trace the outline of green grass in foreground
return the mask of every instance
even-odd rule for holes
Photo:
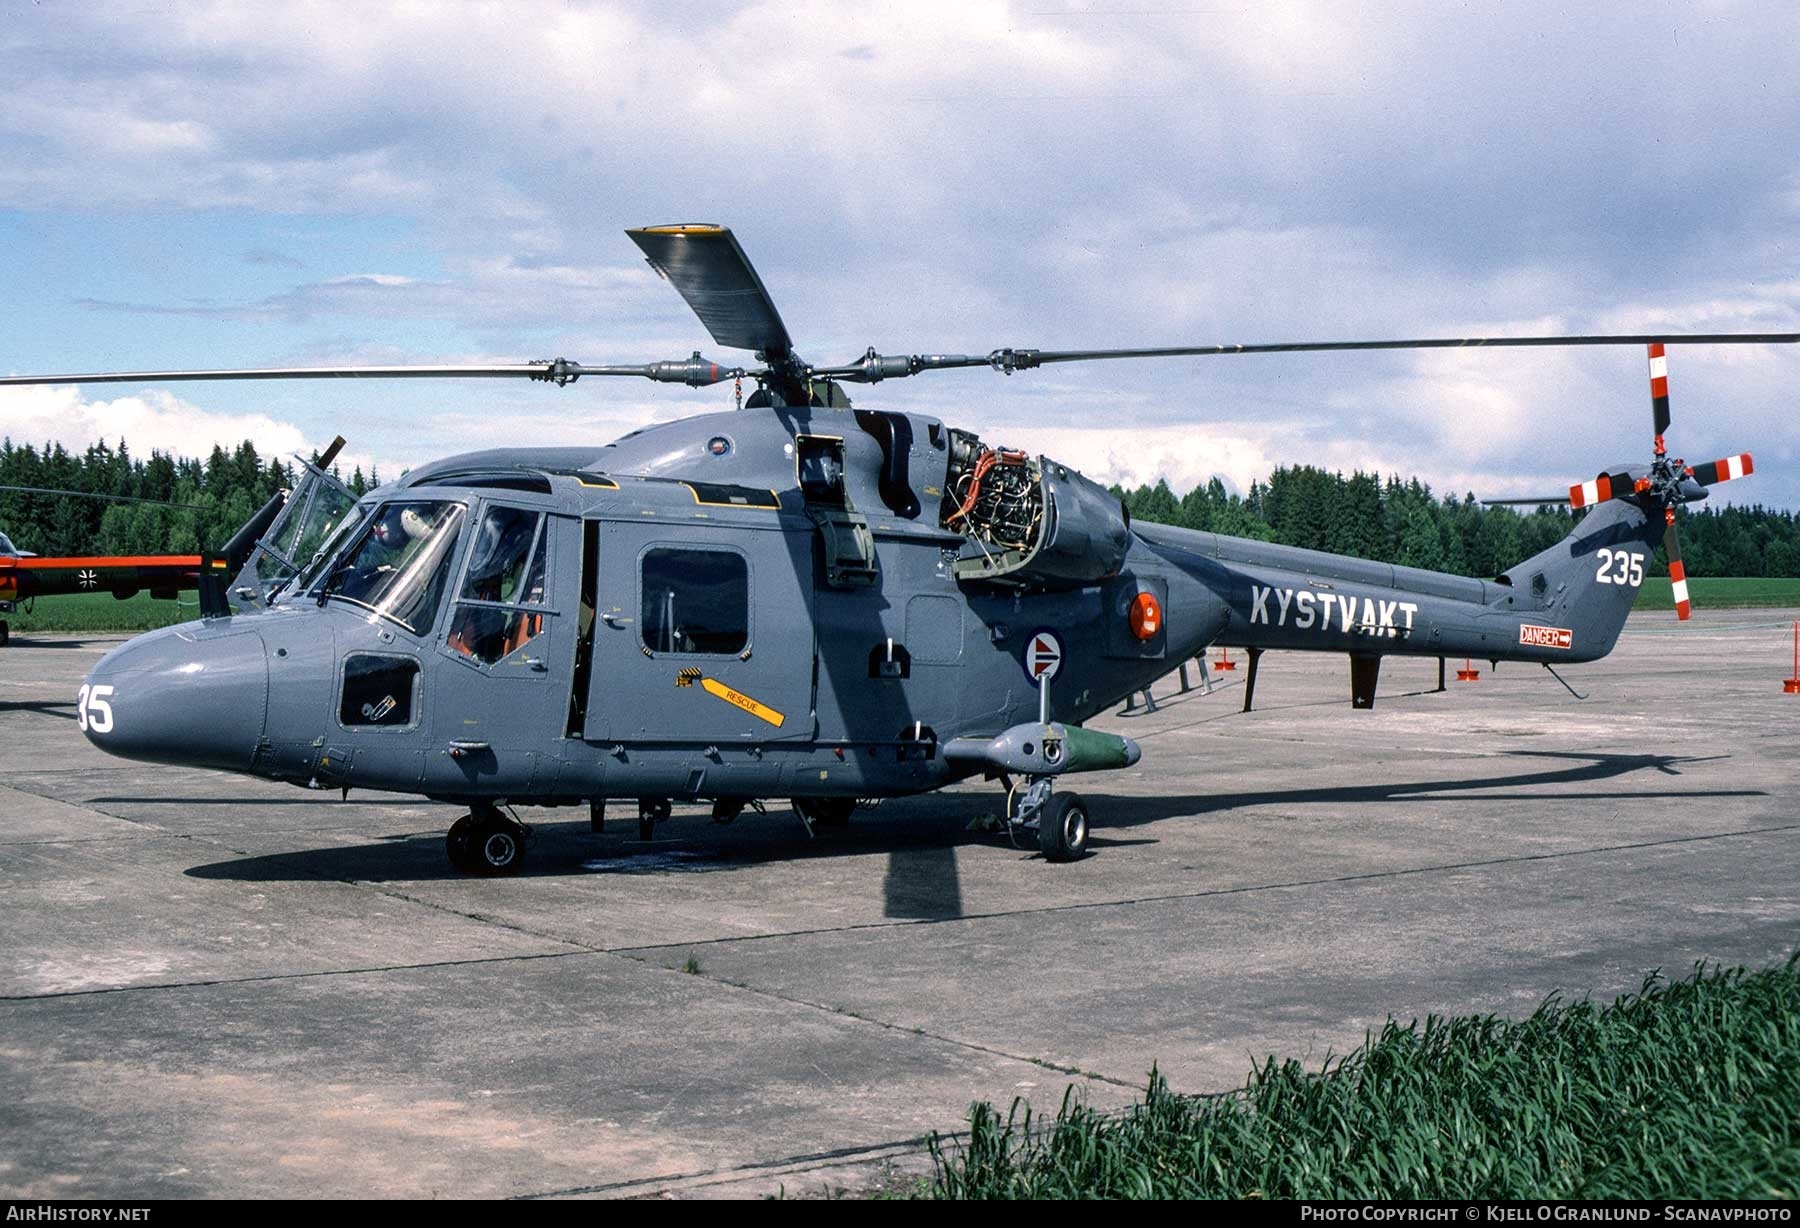
[[[1713,577],[1689,579],[1690,600],[1696,609],[1787,607],[1800,610],[1800,578]],[[1673,610],[1670,579],[1665,576],[1646,576],[1635,601],[1634,609]]]
[[[1670,985],[1655,978],[1609,1005],[1549,1002],[1521,1022],[1483,1016],[1388,1025],[1318,1075],[1273,1057],[1251,1074],[1242,1093],[1217,1099],[1177,1096],[1154,1071],[1147,1098],[1119,1117],[1094,1113],[1066,1097],[1054,1121],[1039,1122],[1018,1101],[1004,1118],[988,1103],[972,1107],[967,1145],[930,1141],[937,1176],[924,1196],[944,1198],[1178,1197],[1287,1198],[1791,1198],[1800,1192],[1800,955],[1779,969],[1704,973]]]
[[[2,615],[13,633],[27,635],[55,632],[124,632],[148,630],[198,618],[199,612],[195,593],[183,593],[181,602],[154,599],[144,592],[122,601],[107,593],[80,593],[39,598],[29,613],[22,609],[12,615]]]

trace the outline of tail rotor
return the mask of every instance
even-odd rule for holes
[[[1663,342],[1648,343],[1650,387],[1653,415],[1653,459],[1648,469],[1626,468],[1603,472],[1591,480],[1569,487],[1569,504],[1575,508],[1590,507],[1610,499],[1633,498],[1653,509],[1660,508],[1666,526],[1664,540],[1678,620],[1689,620],[1691,609],[1676,526],[1675,507],[1706,497],[1708,487],[1755,472],[1751,454],[1743,453],[1697,466],[1688,466],[1684,460],[1668,456],[1665,437],[1671,422],[1667,361]]]

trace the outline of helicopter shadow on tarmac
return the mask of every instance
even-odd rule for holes
[[[584,822],[554,821],[535,823],[535,845],[521,877],[641,876],[728,872],[775,862],[884,853],[889,858],[883,886],[886,917],[940,921],[965,915],[956,861],[958,848],[980,844],[1006,850],[1007,837],[974,829],[997,809],[991,796],[971,793],[893,801],[843,829],[808,838],[798,823],[775,811],[760,821],[718,827],[699,815],[681,818],[669,837],[645,843],[621,834],[591,834]],[[1645,773],[1679,776],[1683,765],[1720,759],[1655,754],[1507,751],[1505,757],[1557,761],[1553,767],[1465,778],[1158,796],[1092,794],[1089,802],[1109,819],[1091,843],[1104,852],[1157,841],[1154,837],[1122,838],[1114,833],[1169,819],[1211,816],[1251,806],[1376,805],[1457,797],[1486,800],[1592,799],[1592,789],[1545,792],[1546,787],[1590,785]],[[187,869],[190,877],[244,882],[321,881],[380,883],[461,878],[442,861],[442,837],[436,830],[377,836],[376,841],[230,859]],[[1622,796],[1701,798],[1766,796],[1765,790],[1671,790],[1664,786]],[[1020,857],[1039,857],[1035,847],[1014,845]]]
[[[39,715],[56,717],[73,721],[77,719],[76,704],[74,700],[42,700],[40,701],[0,701],[0,714],[11,712],[29,712]]]
[[[1727,754],[1701,757],[1646,753],[1628,754],[1513,750],[1498,752],[1501,757],[1560,760],[1566,765],[1542,770],[1436,780],[1378,782],[1356,785],[1144,797],[1091,795],[1096,811],[1117,816],[1129,810],[1128,824],[1213,814],[1245,807],[1350,803],[1382,805],[1447,799],[1508,801],[1591,800],[1596,795],[1590,788],[1545,793],[1544,786],[1590,784],[1649,771],[1680,777],[1682,765],[1728,760]],[[1768,796],[1762,789],[1717,789],[1679,790],[1660,785],[1635,792],[1612,789],[1605,796],[1617,799],[1637,797],[1694,799]],[[1122,826],[1121,819],[1114,817],[1107,826]]]
[[[964,914],[955,850],[976,841],[1005,844],[1005,837],[970,830],[971,823],[996,809],[989,797],[958,796],[936,799],[941,804],[896,818],[891,810],[855,820],[851,827],[808,838],[797,820],[775,811],[759,822],[720,827],[700,815],[677,817],[674,832],[648,843],[622,834],[591,834],[585,822],[535,822],[531,856],[519,877],[662,876],[742,870],[769,863],[852,855],[887,854],[883,888],[886,916],[898,919],[951,920]],[[377,843],[326,847],[235,859],[189,868],[190,877],[248,882],[337,881],[372,883],[460,880],[464,876],[444,864],[442,834],[429,830],[376,837]],[[1034,841],[1018,855],[1040,857]]]

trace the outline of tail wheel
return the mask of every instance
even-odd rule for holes
[[[855,798],[795,798],[790,800],[793,809],[815,827],[845,827],[858,804]]]
[[[1038,817],[1040,848],[1046,860],[1056,862],[1069,862],[1083,857],[1087,852],[1089,825],[1085,802],[1075,793],[1057,793],[1045,804]]]

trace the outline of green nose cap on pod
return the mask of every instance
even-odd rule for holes
[[[1141,756],[1141,749],[1135,741],[1125,737],[1075,726],[1060,726],[1065,745],[1063,771],[1076,772],[1119,769],[1137,764]]]

